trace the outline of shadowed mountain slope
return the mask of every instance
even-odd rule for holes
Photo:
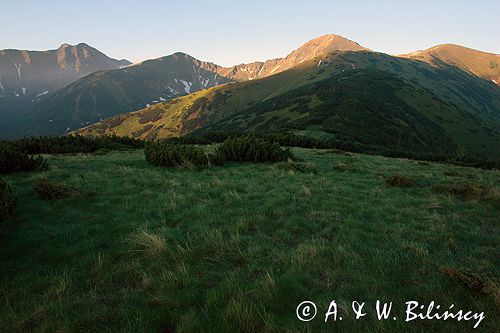
[[[34,107],[38,102],[46,98],[55,91],[95,71],[118,68],[129,65],[129,61],[113,59],[84,43],[76,45],[63,44],[57,50],[40,51],[16,50],[12,49],[0,50],[0,138],[6,138],[19,136],[19,130],[30,117]]]

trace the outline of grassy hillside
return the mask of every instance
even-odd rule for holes
[[[412,53],[406,55],[402,55],[402,57],[424,61],[436,65],[444,63],[455,66],[480,77],[493,81],[495,84],[500,85],[500,55],[479,51],[461,46],[450,44],[445,44],[443,45],[438,45],[429,49]]]
[[[498,158],[500,154],[498,147],[500,119],[500,89],[494,85],[455,68],[436,68],[423,63],[370,52],[353,52],[349,53],[335,53],[327,57],[312,60],[287,71],[259,80],[231,84],[206,90],[135,112],[118,116],[78,131],[85,135],[101,135],[113,133],[149,139],[153,139],[205,131],[253,131],[258,132],[290,129],[297,130],[307,130],[311,128],[337,137],[345,141],[354,142],[372,150],[393,149],[415,152],[429,152],[449,154],[460,153]]]
[[[114,152],[104,155],[46,156],[51,167],[48,171],[10,175],[7,179],[20,198],[16,215],[0,225],[0,281],[3,305],[0,309],[0,331],[63,332],[236,332],[330,332],[337,329],[346,332],[435,332],[472,331],[473,322],[417,321],[405,324],[402,309],[406,301],[436,302],[447,308],[453,302],[457,308],[486,312],[486,317],[477,332],[494,332],[499,327],[498,302],[499,205],[500,177],[498,172],[362,155],[344,155],[322,150],[294,149],[295,154],[316,167],[315,172],[305,173],[283,169],[275,164],[232,164],[195,171],[155,168],[146,163],[142,150]],[[333,299],[337,300],[344,320],[325,324],[320,316],[308,323],[299,322],[295,315],[296,306],[303,300],[314,300],[322,310]],[[362,320],[356,321],[350,307],[351,300],[365,300],[372,309],[376,299],[393,301],[398,320],[377,321],[373,310]],[[70,187],[69,198],[49,201],[39,199],[32,185],[41,180]],[[405,188],[390,186],[401,182],[387,181],[395,174],[417,182]],[[457,195],[441,193],[453,184],[469,184]],[[478,282],[490,287],[477,289]]]

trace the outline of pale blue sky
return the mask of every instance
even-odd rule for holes
[[[56,48],[63,43],[75,44],[85,42],[116,58],[126,58],[133,61],[166,55],[178,51],[186,52],[201,60],[211,61],[221,65],[229,65],[283,56],[308,40],[329,33],[339,34],[374,50],[393,54],[406,53],[444,43],[453,43],[500,54],[500,0],[465,1],[461,0],[436,0],[402,1],[388,0],[366,1],[265,1],[261,0],[247,1],[214,0],[210,1],[164,1],[154,0],[132,1],[91,0],[74,2],[57,0],[37,1],[28,0],[12,1],[0,0],[0,49],[9,48],[42,50]]]

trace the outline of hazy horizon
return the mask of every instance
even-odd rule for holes
[[[495,38],[500,31],[500,27],[495,26],[496,16],[500,9],[500,2],[486,0],[479,6],[472,6],[465,1],[446,1],[437,4],[427,0],[419,2],[418,6],[390,0],[376,2],[360,1],[347,4],[330,1],[318,1],[313,4],[288,1],[278,1],[267,3],[261,0],[248,2],[213,1],[209,3],[181,3],[152,0],[138,4],[133,1],[121,1],[119,7],[112,3],[100,3],[94,0],[89,0],[84,8],[75,4],[56,1],[47,4],[30,1],[21,7],[13,3],[5,3],[0,17],[4,26],[13,26],[12,33],[0,36],[0,49],[16,49],[43,50],[54,49],[64,43],[73,44],[86,43],[114,58],[120,59],[124,58],[134,62],[155,58],[178,52],[185,52],[199,59],[225,66],[282,57],[309,40],[327,34],[338,34],[375,51],[393,54],[404,54],[446,43],[457,44],[487,52],[500,54],[500,44]]]

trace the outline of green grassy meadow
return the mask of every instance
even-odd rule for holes
[[[475,332],[497,332],[500,325],[499,281],[500,273],[500,172],[358,154],[345,155],[330,151],[293,148],[295,155],[316,166],[305,172],[284,169],[275,164],[229,164],[197,170],[152,167],[145,161],[143,149],[93,154],[45,156],[51,168],[42,172],[18,173],[5,177],[20,198],[14,216],[0,225],[0,332],[472,332],[473,322],[419,320],[405,323],[403,313],[405,301],[436,302],[447,308],[453,302],[457,308],[485,312],[486,317]],[[77,194],[61,200],[41,200],[34,191],[33,184],[42,179],[74,189]],[[458,196],[433,190],[437,184],[465,184],[486,189],[487,194]],[[373,309],[376,299],[393,301],[398,320],[377,320]],[[296,306],[304,300],[313,300],[318,306],[318,316],[310,322],[300,322],[296,316]],[[488,283],[488,288],[472,288],[464,281],[450,277],[449,270],[472,272],[480,283]],[[324,314],[331,300],[336,300],[344,320],[324,323]],[[417,181],[414,185],[402,188],[386,185],[386,178],[397,174]],[[352,300],[367,301],[368,316],[356,321],[351,309]]]

